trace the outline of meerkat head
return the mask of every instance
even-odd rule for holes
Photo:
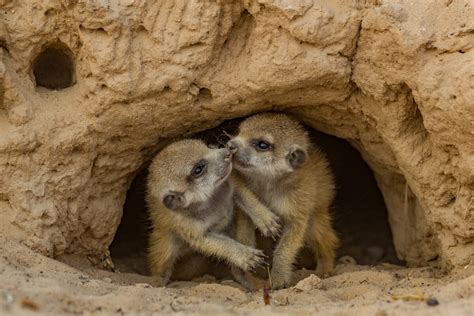
[[[216,190],[228,177],[232,169],[231,157],[232,155],[229,149],[224,148],[218,149],[211,149],[203,142],[199,140],[183,140],[171,144],[163,149],[154,159],[150,167],[148,186],[151,194],[158,198],[165,207],[172,210],[179,209],[185,209],[191,206],[199,206],[202,202],[207,202]]]
[[[228,142],[228,148],[234,153],[233,162],[234,168],[243,173],[273,177],[277,177],[291,172],[301,167],[305,162],[307,158],[307,152],[309,145],[309,137],[303,126],[292,118],[283,114],[267,113],[252,116],[244,120],[239,127],[239,134]]]

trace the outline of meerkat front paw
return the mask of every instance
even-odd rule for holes
[[[263,251],[250,247],[246,246],[244,251],[238,255],[237,266],[245,271],[253,272],[259,267],[265,266],[266,262],[266,257]]]
[[[266,237],[271,237],[275,239],[275,238],[279,236],[281,232],[281,228],[280,219],[278,216],[271,212],[266,212],[265,216],[262,216],[258,219],[254,221],[254,223],[260,232]]]

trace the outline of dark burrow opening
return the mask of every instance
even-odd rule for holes
[[[310,129],[313,141],[321,147],[329,159],[336,179],[337,195],[332,207],[334,226],[340,236],[342,243],[338,253],[339,260],[347,260],[347,256],[355,259],[356,263],[362,265],[374,265],[382,263],[403,264],[396,255],[386,207],[381,193],[377,185],[372,171],[362,158],[359,152],[345,140]],[[124,207],[123,218],[110,248],[112,257],[118,271],[149,275],[146,256],[147,244],[147,237],[150,231],[150,227],[145,200],[145,191],[147,172],[146,165],[143,169],[135,178],[129,189]],[[215,145],[226,142],[226,133],[231,134],[236,131],[240,119],[226,121],[218,127],[195,135],[210,144]],[[205,273],[210,273],[219,278],[226,275],[227,269],[214,260],[209,259],[209,268],[205,271],[196,271],[190,276],[179,271],[186,271],[186,262],[177,262],[175,279],[185,279],[198,276]],[[315,264],[310,253],[303,250],[298,257],[297,268],[303,267],[314,270]],[[272,249],[272,242],[268,239],[259,238],[259,246],[267,251]]]
[[[52,90],[60,90],[72,86],[75,82],[75,70],[72,52],[66,45],[60,42],[58,42],[48,46],[43,49],[33,62],[32,69],[33,75],[35,80],[36,86],[46,88]]]

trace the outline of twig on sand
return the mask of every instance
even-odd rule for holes
[[[418,293],[416,294],[398,295],[392,295],[392,299],[394,300],[413,301],[424,301],[427,299],[422,293]]]
[[[270,305],[270,301],[271,297],[270,294],[270,290],[272,287],[271,272],[270,274],[269,266],[267,266],[268,282],[268,284],[265,284],[263,288],[263,296],[264,304],[266,305]]]

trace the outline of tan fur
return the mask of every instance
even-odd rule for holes
[[[150,236],[149,257],[149,262],[152,273],[160,278],[160,284],[165,285],[168,281],[171,275],[175,261],[178,257],[189,254],[190,251],[195,251],[224,260],[232,266],[245,271],[252,270],[263,263],[263,253],[255,248],[241,244],[230,238],[234,214],[234,185],[228,178],[231,169],[230,152],[226,149],[210,149],[203,142],[196,140],[185,140],[171,144],[160,152],[154,159],[150,166],[147,187],[147,199],[152,225],[152,232]],[[198,161],[207,160],[206,174],[197,179],[189,176]],[[178,192],[182,198],[178,207],[167,207],[164,199],[171,192]],[[274,230],[274,223],[270,221],[261,225],[269,230]]]
[[[268,113],[252,116],[241,123],[238,135],[229,142],[229,147],[236,148],[237,151],[233,159],[233,164],[248,186],[264,204],[281,218],[283,226],[282,234],[274,252],[273,263],[271,272],[272,286],[275,289],[288,286],[292,277],[292,266],[299,251],[306,245],[314,252],[318,263],[317,272],[322,275],[330,272],[333,268],[336,250],[339,243],[338,238],[332,227],[329,208],[335,195],[335,187],[333,177],[328,162],[322,153],[310,141],[306,131],[297,121],[285,115]],[[254,240],[245,236],[249,231],[237,235],[238,241],[254,246]],[[261,139],[272,145],[269,150],[262,151],[256,146]]]
[[[236,172],[232,172],[230,179],[231,183],[235,186],[235,191],[234,200],[239,210],[244,213],[237,219],[241,219],[241,221],[237,220],[237,225],[238,229],[254,229],[253,225],[266,237],[275,237],[279,235],[281,227],[279,221],[279,217],[276,215],[264,205],[260,201],[256,195],[250,190],[246,183]],[[248,218],[251,222],[247,222]],[[247,227],[240,227],[242,226],[249,226]],[[247,220],[244,221],[243,218]]]

